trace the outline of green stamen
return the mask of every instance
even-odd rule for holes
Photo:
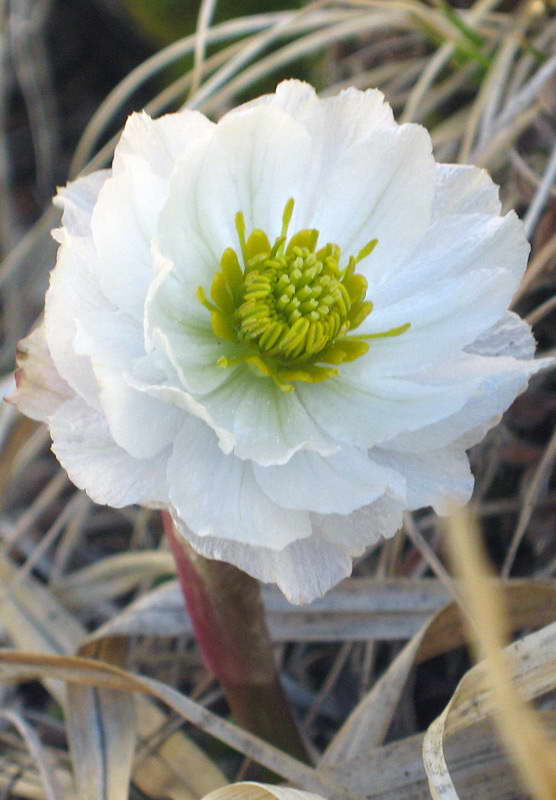
[[[227,248],[222,255],[219,268],[212,281],[209,301],[203,288],[197,289],[197,298],[211,314],[212,329],[216,337],[226,342],[227,355],[220,357],[217,364],[224,369],[243,363],[260,377],[271,378],[282,391],[292,391],[296,382],[318,383],[338,375],[337,365],[357,359],[369,351],[371,339],[399,336],[411,327],[409,322],[386,331],[370,334],[350,334],[372,313],[373,305],[366,298],[367,282],[364,276],[356,272],[357,265],[371,255],[378,243],[377,239],[370,240],[356,255],[349,258],[346,268],[340,266],[341,248],[330,242],[316,251],[320,231],[313,229],[299,230],[288,240],[288,233],[294,210],[294,200],[289,198],[283,210],[281,232],[272,246],[265,232],[255,228],[247,238],[243,212],[236,213],[235,222],[242,262],[233,248]]]

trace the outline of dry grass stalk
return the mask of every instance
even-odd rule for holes
[[[455,567],[461,578],[465,606],[472,620],[468,631],[477,659],[485,659],[485,678],[492,693],[496,709],[494,718],[500,737],[517,765],[523,781],[533,796],[539,800],[553,800],[556,796],[556,747],[548,737],[536,713],[524,702],[512,681],[512,666],[504,649],[508,641],[508,615],[502,594],[493,579],[493,574],[480,540],[477,523],[470,513],[460,512],[451,519],[449,526],[449,542]]]

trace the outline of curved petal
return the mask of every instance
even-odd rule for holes
[[[375,88],[363,91],[353,88],[347,88],[334,97],[319,98],[314,88],[308,83],[294,79],[288,79],[279,83],[274,93],[261,96],[230,111],[228,116],[261,105],[271,106],[286,112],[305,127],[313,137],[323,141],[321,153],[331,157],[324,161],[330,163],[340,148],[350,146],[367,137],[371,129],[395,125],[391,107],[386,103],[383,93]]]
[[[263,466],[286,463],[299,450],[312,450],[324,455],[329,455],[337,450],[338,446],[325,429],[319,426],[304,406],[299,391],[283,393],[270,379],[257,377],[244,365],[216,390],[200,398],[199,402],[207,411],[213,427],[222,429],[233,436],[235,454],[240,458],[249,459]]]
[[[57,370],[62,377],[77,394],[85,398],[89,405],[98,408],[98,388],[89,358],[76,353],[74,343],[77,333],[76,320],[88,314],[94,315],[112,311],[111,306],[100,290],[96,278],[97,255],[90,237],[78,237],[65,233],[63,242],[59,249],[56,266],[50,276],[50,285],[46,295],[45,306],[45,330],[49,349]]]
[[[186,419],[182,430],[176,440],[168,468],[171,502],[178,515],[199,537],[211,536],[251,545],[262,545],[272,550],[281,550],[293,541],[309,536],[311,531],[308,513],[281,509],[263,493],[255,480],[250,462],[241,460],[232,455],[225,455],[218,446],[217,438],[209,427],[191,415]]]
[[[465,348],[466,352],[487,356],[509,356],[522,360],[533,359],[536,349],[536,342],[529,324],[512,311],[508,311],[490,328],[482,333],[474,342]]]
[[[152,507],[163,507],[169,501],[166,477],[166,468],[169,452],[165,451],[153,459],[135,459],[115,443],[111,436],[104,418],[81,399],[76,397],[63,404],[50,420],[50,430],[53,442],[52,449],[76,486],[86,491],[93,501],[115,507],[121,507],[135,503]]]
[[[193,292],[199,284],[199,264],[205,271],[203,284],[207,290],[224,250],[239,245],[235,222],[236,212],[243,212],[248,232],[255,228],[262,228],[272,241],[281,231],[283,208],[290,197],[302,197],[304,184],[312,155],[310,138],[304,129],[288,115],[276,109],[261,107],[228,116],[222,119],[207,142],[199,145],[179,162],[172,176],[169,199],[161,215],[158,236],[158,246],[162,255],[172,261],[184,281],[193,280]]]
[[[498,186],[493,182],[486,170],[471,165],[453,164],[435,164],[435,188],[432,211],[433,221],[455,214],[485,214],[498,216],[501,211]]]
[[[373,90],[362,91],[352,88],[340,92],[337,96],[319,99],[311,85],[295,80],[287,80],[278,85],[275,94],[263,96],[228,113],[226,119],[256,108],[268,108],[282,110],[304,127],[311,138],[312,158],[306,169],[303,194],[298,207],[299,214],[294,220],[297,227],[318,228],[321,233],[321,242],[334,242],[342,247],[345,256],[354,255],[374,237],[380,241],[369,267],[364,263],[360,269],[380,274],[393,269],[413,248],[428,227],[434,187],[434,166],[429,135],[423,127],[416,125],[397,125],[381,91]]]
[[[65,229],[70,233],[77,236],[89,236],[91,232],[91,221],[93,209],[101,189],[111,174],[110,170],[99,170],[83,177],[78,178],[59,190],[54,199],[54,204],[63,209],[62,222]],[[59,232],[56,232],[55,238],[59,238]]]
[[[542,369],[552,366],[556,363],[553,359],[523,360],[506,357],[469,355],[463,355],[452,363],[453,370],[459,372],[463,378],[467,377],[474,387],[472,394],[460,410],[430,425],[425,425],[418,430],[402,433],[386,443],[384,447],[402,452],[420,452],[434,450],[466,437],[464,442],[460,442],[462,448],[469,448],[483,437],[489,429],[499,421],[500,416],[511,404],[518,395],[526,389],[529,378]]]
[[[59,374],[52,359],[45,336],[43,323],[30,334],[18,343],[17,354],[17,368],[15,374],[17,391],[6,400],[15,404],[22,413],[38,421],[45,421],[73,394],[68,384]]]
[[[148,351],[159,350],[165,353],[179,376],[183,386],[188,392],[204,394],[214,390],[230,377],[232,370],[226,370],[217,366],[218,358],[231,355],[229,343],[216,339],[212,329],[210,316],[195,296],[191,283],[184,282],[171,264],[166,264],[151,285],[145,305],[145,332]]]
[[[480,269],[455,277],[436,280],[432,286],[377,311],[369,317],[361,328],[361,333],[376,335],[410,322],[410,328],[400,336],[371,339],[371,348],[368,354],[343,370],[346,374],[365,374],[369,376],[402,376],[423,370],[455,357],[467,346],[475,341],[481,333],[495,324],[503,314],[513,294],[514,284],[510,272],[501,268],[492,270]]]
[[[340,581],[350,575],[352,570],[352,556],[361,554],[366,547],[377,542],[380,536],[392,536],[402,524],[402,506],[394,500],[384,497],[367,507],[348,516],[332,515],[312,515],[314,526],[311,536],[293,542],[280,551],[271,550],[266,547],[249,545],[214,537],[202,537],[194,535],[182,520],[176,519],[177,527],[198,552],[207,557],[225,561],[231,563],[261,581],[276,583],[289,601],[295,604],[309,603],[320,597]]]
[[[372,459],[398,472],[405,477],[407,485],[407,508],[411,510],[431,505],[438,514],[449,514],[451,506],[466,504],[471,497],[474,485],[474,479],[470,469],[468,459],[464,449],[453,446],[415,454],[406,452],[402,453],[373,447],[371,454]]]
[[[129,116],[115,151],[113,168],[115,172],[125,168],[125,162],[128,157],[143,159],[155,174],[167,179],[173,169],[176,162],[186,154],[191,147],[211,133],[214,124],[198,111],[184,110],[164,115],[154,120],[145,112],[134,113]]]
[[[320,534],[314,533],[309,537],[294,542],[280,551],[271,550],[265,547],[245,544],[211,536],[203,537],[194,535],[178,517],[175,521],[177,527],[197,552],[206,557],[231,563],[262,582],[276,583],[288,600],[295,605],[309,603],[323,595],[340,581],[350,575],[352,570],[352,558],[346,550],[339,546],[333,544]]]
[[[317,424],[335,440],[357,446],[371,447],[408,431],[418,430],[424,426],[445,418],[459,410],[473,393],[476,385],[465,376],[452,371],[448,364],[445,371],[399,378],[374,377],[365,381],[343,377],[334,378],[317,385],[300,385],[297,390],[301,401]]]
[[[370,257],[359,264],[358,271],[364,274],[371,283],[396,271],[399,265],[408,257],[425,233],[430,223],[434,180],[434,166],[429,133],[419,125],[408,124],[400,126],[371,129],[366,139],[340,150],[332,162],[321,161],[323,172],[312,179],[308,174],[305,204],[302,208],[301,226],[316,228],[321,232],[321,240],[335,243],[341,246],[344,256],[356,255],[372,239],[378,239],[378,244]]]
[[[151,252],[151,241],[155,232],[159,215],[167,196],[169,182],[156,175],[142,158],[127,156],[117,173],[107,180],[99,194],[92,216],[92,235],[98,255],[97,276],[103,291],[112,303],[141,322],[143,318],[143,307],[148,287],[154,276]]]
[[[351,557],[357,557],[362,555],[366,549],[380,542],[381,538],[391,538],[403,525],[403,513],[406,506],[404,487],[404,497],[388,492],[370,504],[348,515],[332,514],[312,514],[311,517],[314,525],[329,542],[348,550]]]
[[[95,370],[100,388],[100,401],[112,436],[117,444],[133,457],[140,459],[152,458],[170,446],[179,432],[183,422],[184,412],[176,407],[136,389],[129,384],[125,374],[111,367],[96,365]]]
[[[306,451],[295,454],[284,466],[253,467],[257,482],[268,496],[279,505],[285,508],[315,511],[324,514],[334,514],[346,515],[376,500],[390,487],[403,496],[405,492],[405,482],[399,474],[389,469],[385,469],[371,460],[366,453],[354,448],[346,448],[328,457]]]

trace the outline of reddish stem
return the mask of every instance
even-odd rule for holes
[[[164,529],[174,556],[180,585],[206,666],[221,682],[233,716],[245,728],[297,758],[308,761],[306,751],[280,684],[275,664],[258,582],[234,566],[199,555],[176,530],[169,514],[162,511]]]

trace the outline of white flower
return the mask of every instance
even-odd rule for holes
[[[24,341],[17,403],[26,414],[48,421],[56,454],[73,481],[98,502],[120,507],[132,503],[170,509],[180,531],[202,555],[231,562],[262,580],[276,582],[292,602],[309,602],[351,572],[352,558],[382,536],[392,536],[401,524],[403,510],[431,505],[441,513],[451,501],[466,503],[474,486],[465,450],[482,438],[535,372],[550,362],[533,360],[534,344],[528,325],[506,309],[525,269],[529,248],[515,212],[502,216],[496,188],[485,172],[473,167],[435,164],[427,131],[418,125],[397,125],[380,92],[350,90],[322,101],[308,84],[286,80],[275,93],[233,110],[217,124],[189,110],[153,121],[145,114],[131,115],[116,151],[112,170],[80,178],[59,193],[64,226],[54,233],[61,245],[46,300],[45,324]]]

